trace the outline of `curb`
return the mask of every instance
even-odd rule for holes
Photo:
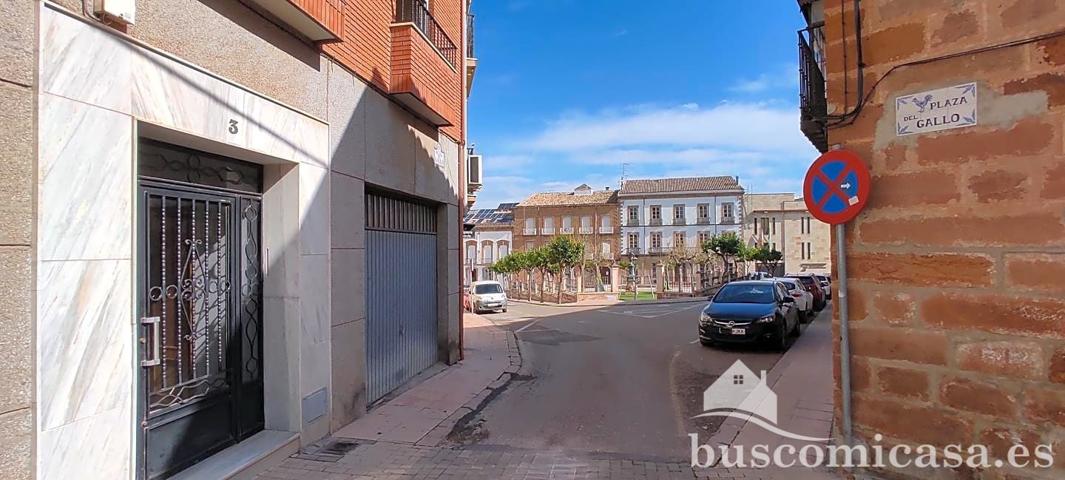
[[[479,412],[486,406],[489,401],[504,390],[520,370],[522,365],[522,359],[519,345],[515,332],[493,325],[493,327],[506,333],[506,353],[509,361],[507,366],[497,378],[483,389],[472,399],[459,408],[414,444],[415,446],[436,447],[445,443],[452,432],[466,424]]]
[[[652,305],[678,303],[708,302],[707,297],[700,296],[698,297],[644,301],[619,301],[611,303],[574,303],[566,304],[548,303],[530,302],[526,300],[510,299],[510,303],[517,303],[529,305],[558,308],[595,307],[606,307],[622,305]]]

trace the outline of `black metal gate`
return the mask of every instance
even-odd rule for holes
[[[242,193],[235,189],[203,188],[237,170],[230,167],[250,168],[255,166],[163,144],[142,142],[140,154],[141,173],[139,195],[139,256],[140,374],[143,478],[165,478],[264,428],[262,361],[262,310],[260,240],[261,201],[258,195]]]

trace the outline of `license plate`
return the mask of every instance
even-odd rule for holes
[[[732,328],[730,332],[731,334],[736,335],[745,335],[746,333],[746,329],[742,328]]]

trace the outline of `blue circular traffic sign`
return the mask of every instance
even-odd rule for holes
[[[860,212],[867,202],[871,187],[870,173],[866,165],[855,153],[845,150],[834,150],[822,154],[810,167],[804,180],[804,200],[809,211],[818,220],[833,225],[845,223],[851,220]]]

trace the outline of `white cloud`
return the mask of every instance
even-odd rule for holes
[[[770,90],[781,89],[796,89],[798,85],[798,69],[797,65],[788,65],[770,73],[762,73],[758,77],[751,79],[741,79],[728,89],[734,92],[749,94],[766,92]]]
[[[687,147],[710,147],[728,151],[736,150],[761,151],[793,151],[810,147],[798,128],[798,109],[793,106],[774,106],[764,103],[724,103],[707,109],[690,103],[676,107],[643,108],[618,114],[613,112],[595,115],[573,114],[549,124],[545,130],[523,146],[534,150],[553,151],[572,151],[654,146]]]

